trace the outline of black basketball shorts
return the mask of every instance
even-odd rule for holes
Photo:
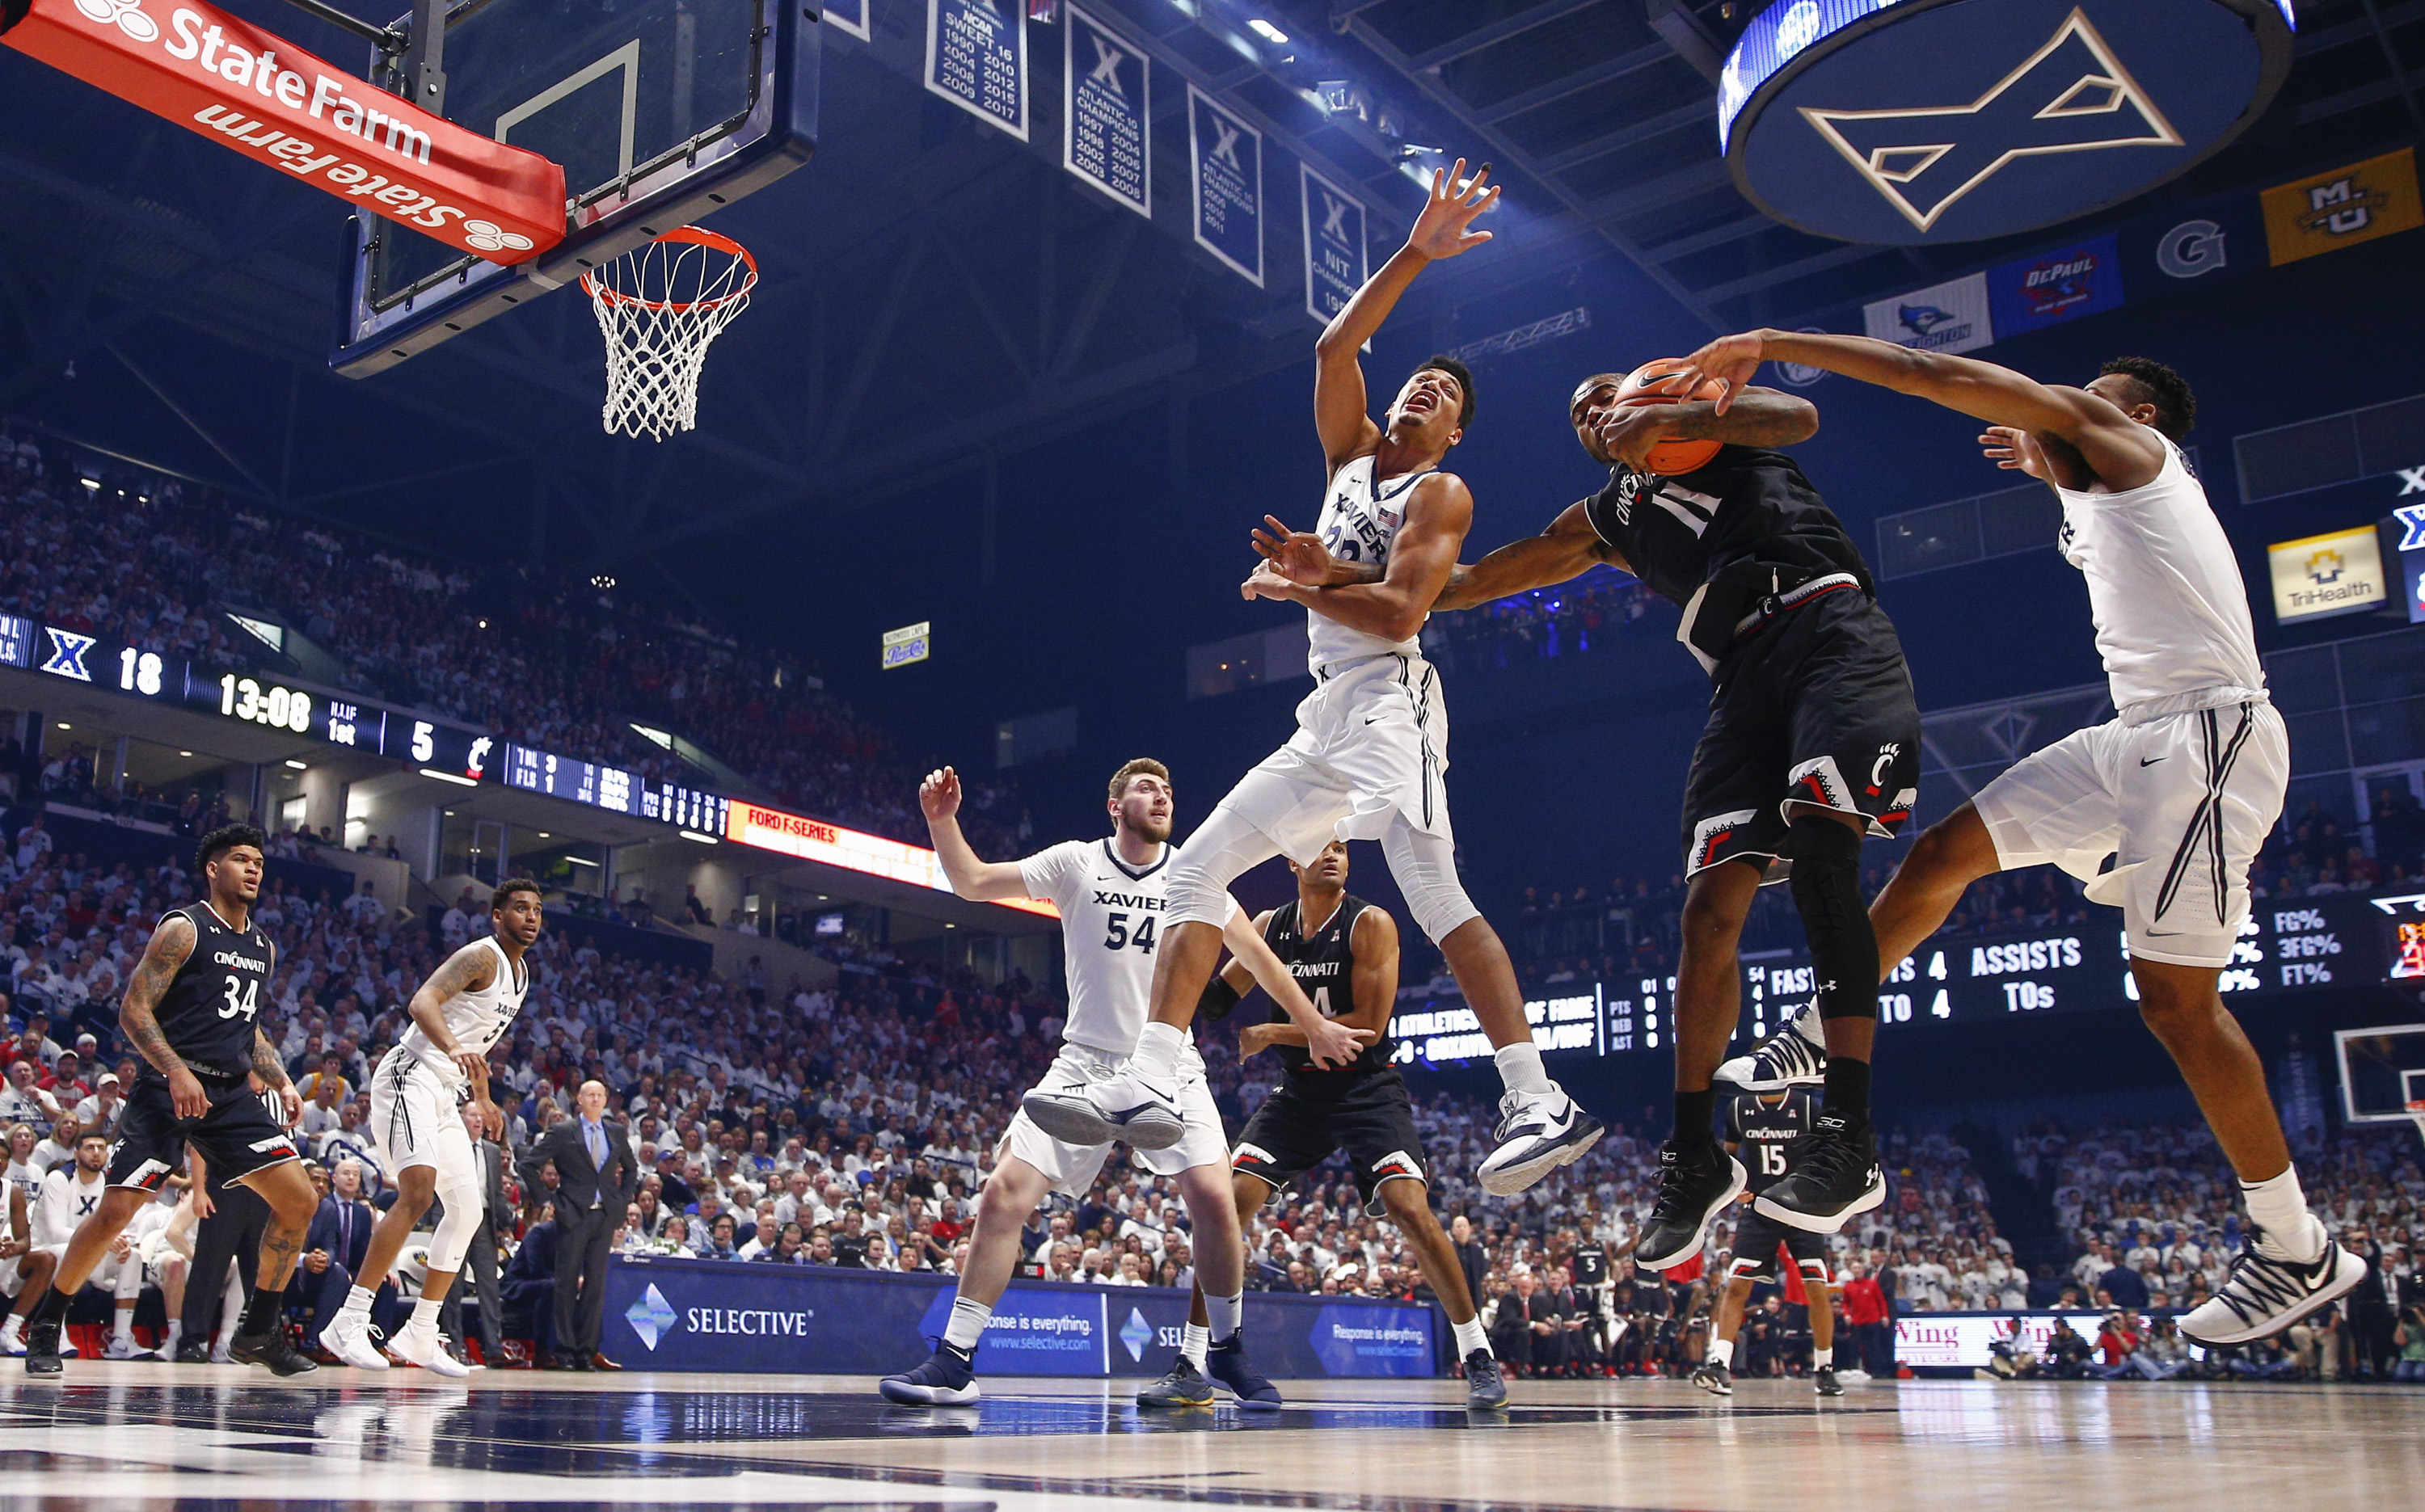
[[[1280,1190],[1341,1149],[1347,1154],[1368,1214],[1381,1217],[1380,1188],[1391,1180],[1427,1181],[1411,1104],[1403,1077],[1394,1068],[1373,1072],[1294,1072],[1275,1090],[1249,1119],[1232,1153],[1232,1169],[1252,1173]]]
[[[201,1077],[211,1100],[209,1109],[198,1119],[178,1120],[167,1081],[146,1071],[128,1092],[107,1170],[108,1186],[155,1190],[171,1175],[184,1172],[188,1144],[202,1154],[214,1181],[232,1181],[300,1155],[292,1138],[269,1109],[277,1094],[253,1092],[247,1078]]]
[[[1909,674],[1893,625],[1868,595],[1848,587],[1783,613],[1751,632],[1721,664],[1708,721],[1694,753],[1681,817],[1687,877],[1731,859],[1767,864],[1770,882],[1783,880],[1791,861],[1789,802],[1861,816],[1871,837],[1892,838],[1909,818],[1917,796],[1921,728]]]
[[[1759,1213],[1755,1207],[1745,1203],[1741,1209],[1729,1260],[1726,1271],[1727,1279],[1781,1280],[1778,1264],[1780,1245],[1799,1268],[1815,1261],[1827,1275],[1828,1250],[1827,1236],[1782,1224]]]

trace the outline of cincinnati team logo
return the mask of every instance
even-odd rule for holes
[[[1871,796],[1877,796],[1883,789],[1887,770],[1900,756],[1903,748],[1899,742],[1889,742],[1881,745],[1878,756],[1872,767],[1867,792]]]

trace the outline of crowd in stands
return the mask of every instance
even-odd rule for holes
[[[771,802],[915,843],[923,843],[913,772],[882,731],[832,696],[802,667],[641,599],[607,580],[560,581],[497,567],[474,574],[328,526],[270,518],[176,482],[92,474],[92,486],[32,441],[0,432],[0,612],[231,669],[270,665],[268,649],[227,618],[228,609],[274,619],[300,632],[342,663],[345,687],[496,733],[538,748],[696,786],[718,786],[633,726],[643,725],[688,741],[740,773]],[[998,784],[972,777],[963,822],[978,844],[1010,850],[1021,817],[1012,795]],[[79,788],[99,797],[88,760]],[[126,799],[104,772],[109,804]]]
[[[1636,580],[1611,568],[1598,568],[1565,585],[1520,594],[1469,610],[1433,614],[1421,634],[1425,657],[1447,672],[1502,668],[1587,651],[1646,620],[1664,634],[1673,613],[1653,616],[1663,601]]]

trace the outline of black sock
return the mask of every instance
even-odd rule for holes
[[[275,1291],[257,1286],[242,1315],[238,1331],[249,1336],[259,1336],[273,1331],[281,1324],[285,1293],[283,1288]]]
[[[1674,1094],[1675,1121],[1673,1141],[1681,1148],[1694,1149],[1716,1143],[1713,1123],[1716,1093],[1713,1087],[1696,1090],[1677,1090]]]
[[[1831,1055],[1824,1071],[1823,1110],[1840,1117],[1855,1131],[1865,1128],[1870,1121],[1871,1069],[1871,1062]]]
[[[47,1323],[57,1323],[63,1321],[72,1300],[71,1296],[49,1286],[27,1316],[27,1326],[38,1326]]]

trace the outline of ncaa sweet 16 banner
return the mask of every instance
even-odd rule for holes
[[[545,157],[465,129],[340,70],[257,25],[197,0],[32,0],[30,10],[5,37],[6,44],[171,121],[474,256],[505,265],[523,262],[561,241],[566,230],[563,168]]]

